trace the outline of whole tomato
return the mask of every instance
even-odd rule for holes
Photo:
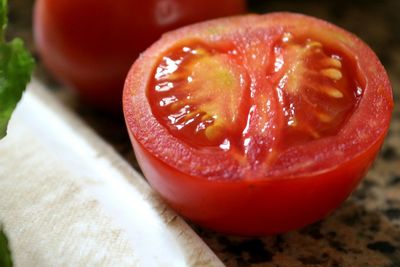
[[[34,35],[37,48],[45,67],[62,83],[77,90],[84,101],[101,108],[115,111],[120,107],[123,83],[130,66],[140,53],[161,36],[163,32],[188,24],[217,17],[240,13],[245,11],[245,0],[221,0],[217,1],[205,0],[149,0],[145,1],[129,0],[36,0],[34,12]]]

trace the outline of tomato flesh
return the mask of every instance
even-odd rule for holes
[[[273,51],[268,64],[261,60],[253,60],[263,53],[264,45],[257,34],[246,33],[246,38],[235,37],[237,41],[207,44],[194,41],[179,45],[170,49],[162,55],[153,72],[153,78],[149,85],[147,94],[154,116],[176,137],[195,147],[218,148],[224,151],[232,150],[251,161],[260,162],[265,161],[269,166],[281,150],[328,136],[335,135],[355,108],[362,94],[362,86],[355,71],[357,67],[347,55],[314,39],[298,37],[294,33],[284,32],[268,49]],[[277,117],[279,121],[273,125],[281,131],[271,131],[270,118]],[[271,145],[262,150],[252,144],[265,142]],[[250,49],[240,49],[245,46],[245,41],[256,44]],[[255,134],[250,128],[262,133],[269,131],[273,134]],[[271,109],[272,101],[276,102],[276,109]]]
[[[124,113],[129,134],[139,163],[148,181],[177,212],[198,224],[222,232],[244,235],[258,235],[273,234],[295,229],[316,221],[328,215],[344,201],[365,174],[379,151],[389,126],[393,102],[391,87],[386,72],[371,49],[354,35],[323,21],[298,14],[276,13],[258,16],[252,15],[205,22],[181,29],[167,34],[147,50],[133,65],[125,83],[124,96]]]

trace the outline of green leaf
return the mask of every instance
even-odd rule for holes
[[[1,24],[0,31],[0,41],[3,42],[4,40],[4,32],[7,25],[7,0],[0,0],[0,26]]]
[[[21,98],[26,86],[30,79],[32,71],[34,67],[34,61],[31,55],[24,47],[23,41],[17,38],[8,43],[4,42],[4,31],[7,21],[7,0],[0,0],[0,22],[2,24],[0,28],[0,139],[6,135],[8,122],[17,104]]]
[[[1,226],[0,227],[0,267],[13,267],[11,255],[8,245],[8,240]]]

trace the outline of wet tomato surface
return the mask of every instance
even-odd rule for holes
[[[124,109],[127,126],[139,162],[147,179],[175,210],[195,223],[223,232],[244,235],[258,235],[279,233],[298,228],[325,217],[343,202],[360,181],[380,149],[389,125],[393,104],[391,87],[384,69],[371,49],[354,35],[326,22],[301,15],[286,13],[275,13],[266,15],[251,15],[217,20],[194,25],[169,33],[147,50],[134,64],[127,78],[124,91]]]

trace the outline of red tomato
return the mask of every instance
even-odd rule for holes
[[[354,189],[375,158],[382,144],[389,125],[393,103],[391,87],[386,72],[372,50],[354,35],[324,21],[301,15],[286,13],[276,13],[265,15],[252,15],[215,20],[190,26],[168,33],[142,54],[132,67],[126,80],[123,100],[126,123],[140,165],[149,182],[176,211],[196,223],[223,232],[244,235],[259,235],[279,233],[305,226],[326,216],[339,206]]]
[[[120,107],[123,83],[130,66],[140,53],[152,43],[159,38],[162,33],[180,26],[207,19],[245,12],[245,0],[221,0],[217,1],[205,0],[200,1],[194,0],[121,0],[117,1],[109,0],[37,0],[34,13],[34,30],[35,42],[44,64],[60,81],[69,86],[77,89],[84,100],[97,106],[110,109]]]

